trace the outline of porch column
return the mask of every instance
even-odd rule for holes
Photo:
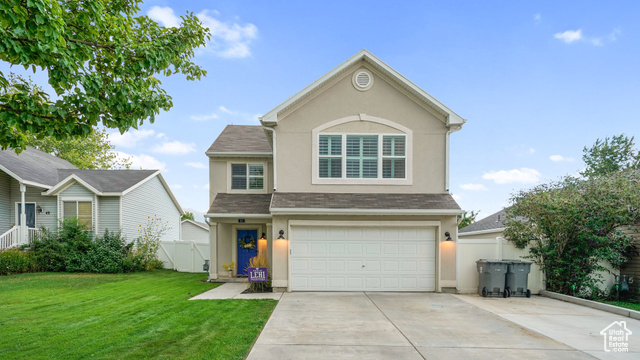
[[[217,233],[218,227],[216,222],[209,222],[210,238],[210,264],[209,275],[212,280],[218,279],[218,267],[217,244]]]
[[[27,244],[27,236],[28,236],[27,232],[26,215],[26,203],[25,199],[26,189],[26,184],[20,183],[21,200],[21,204],[20,223],[20,244]]]

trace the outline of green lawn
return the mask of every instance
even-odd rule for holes
[[[277,303],[273,300],[209,300],[187,301],[191,297],[212,288],[217,284],[199,282],[206,279],[204,274],[177,273],[166,269],[148,272],[120,275],[38,273],[0,277],[0,359],[139,359],[143,358],[166,359],[244,359]]]
[[[640,311],[640,304],[636,303],[621,301],[602,301],[605,303],[612,305],[629,309],[637,311]]]

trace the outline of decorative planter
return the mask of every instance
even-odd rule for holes
[[[231,279],[233,276],[233,270],[228,270],[228,274]]]

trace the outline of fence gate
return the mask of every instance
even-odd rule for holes
[[[204,272],[202,269],[204,262],[210,258],[210,247],[209,243],[196,242],[192,240],[183,240],[179,241],[161,241],[158,253],[158,258],[164,263],[164,267],[168,269],[173,269],[182,272]]]

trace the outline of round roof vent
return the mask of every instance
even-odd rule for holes
[[[362,70],[355,72],[352,81],[353,79],[353,84],[356,89],[360,91],[365,91],[372,87],[373,81],[373,77],[369,72],[364,70]]]

